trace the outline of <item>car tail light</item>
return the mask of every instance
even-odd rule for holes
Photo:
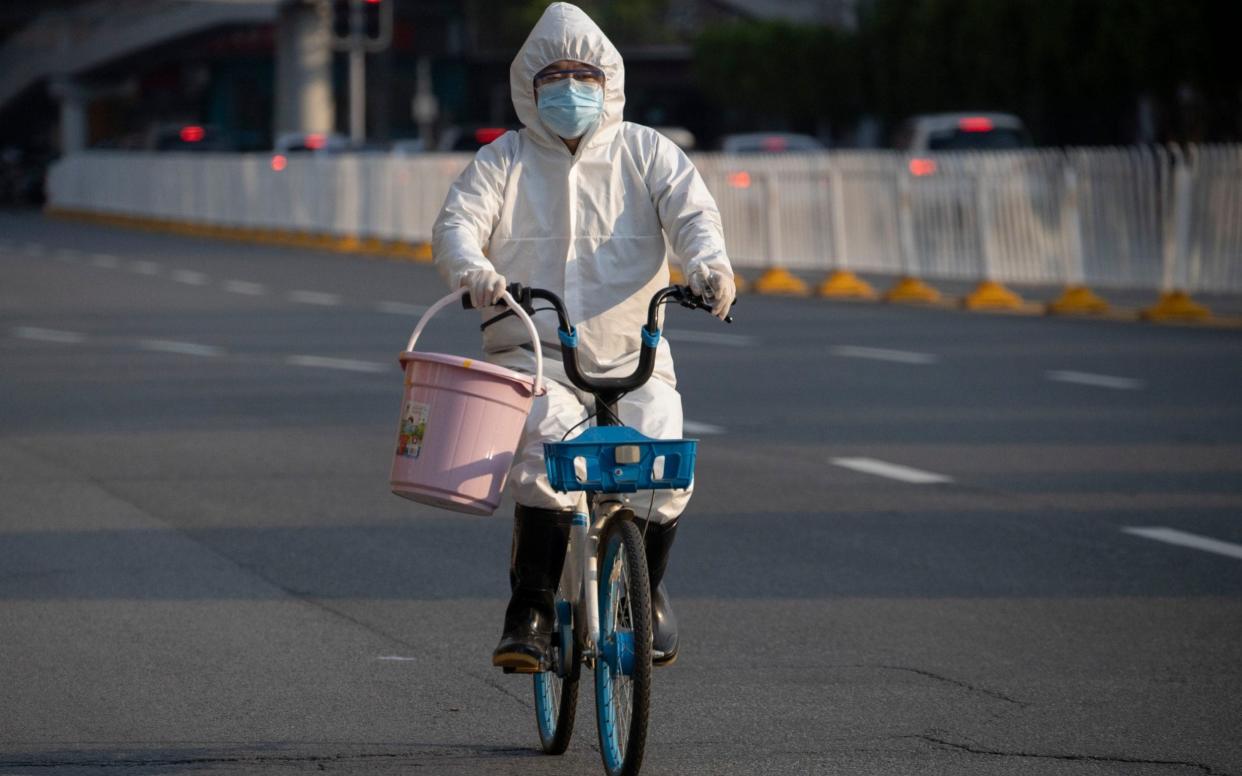
[[[784,152],[787,148],[787,142],[785,138],[778,136],[764,137],[761,142],[761,147],[764,152]]]
[[[313,150],[319,150],[325,147],[326,143],[326,137],[322,134],[315,133],[307,135],[305,141],[306,148]]]
[[[909,163],[909,170],[912,175],[918,177],[923,177],[933,175],[937,172],[937,164],[933,159],[925,158],[912,158]]]
[[[973,133],[991,132],[994,128],[994,124],[992,120],[986,117],[966,117],[959,120],[958,125],[959,129],[964,132]]]
[[[189,125],[180,129],[180,138],[183,142],[190,143],[200,142],[205,138],[205,128],[195,125]]]
[[[480,128],[475,131],[474,135],[476,142],[482,145],[489,144],[501,136],[507,131],[503,128]]]
[[[751,177],[749,173],[744,171],[730,173],[727,177],[728,185],[734,188],[749,188],[751,184]]]

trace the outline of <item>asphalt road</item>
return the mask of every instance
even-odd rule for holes
[[[731,328],[688,310],[672,314],[668,328],[692,431],[702,439],[695,499],[683,522],[668,578],[684,633],[681,660],[658,672],[646,774],[1123,774],[1127,776],[1242,773],[1242,332],[745,296]],[[420,310],[445,290],[430,266],[100,228],[0,213],[0,773],[292,773],[571,774],[600,772],[588,681],[573,745],[562,758],[537,755],[529,681],[489,667],[505,601],[509,519],[454,516],[392,497],[386,482],[401,382],[395,360]],[[477,353],[475,318],[447,311],[427,332],[428,349]]]

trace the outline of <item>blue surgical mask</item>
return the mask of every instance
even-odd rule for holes
[[[537,98],[539,115],[546,126],[562,138],[569,139],[580,138],[598,120],[603,110],[604,96],[601,88],[570,78],[565,78],[538,88]]]

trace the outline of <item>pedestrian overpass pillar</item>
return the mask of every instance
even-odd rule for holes
[[[50,83],[50,93],[60,103],[60,129],[59,133],[60,143],[60,154],[64,156],[84,150],[88,143],[88,123],[87,112],[89,96],[86,89],[80,84],[68,77],[60,77]]]
[[[327,16],[319,3],[295,2],[286,4],[280,10],[276,25],[276,97],[274,129],[277,135],[284,132],[313,132],[326,133],[334,130],[335,122],[332,70],[333,53]]]

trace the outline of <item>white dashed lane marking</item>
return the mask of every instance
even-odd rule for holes
[[[388,371],[400,372],[396,365],[389,365],[377,362],[373,362],[308,355],[294,355],[286,358],[286,363],[296,366],[333,369],[356,372],[373,373]]]
[[[392,655],[383,655],[378,657],[375,659],[381,661],[402,662],[411,662],[416,661],[415,657]]]
[[[161,269],[157,263],[150,261],[133,261],[128,266],[130,271],[143,275],[155,275],[159,273]]]
[[[703,344],[743,347],[755,345],[758,341],[755,337],[744,335],[738,335],[723,333],[688,330],[675,330],[668,333],[667,337],[671,343],[685,342]]]
[[[91,259],[91,264],[99,268],[114,269],[120,265],[120,259],[114,255],[104,254],[94,254]]]
[[[1121,390],[1137,390],[1143,388],[1144,382],[1138,379],[1064,370],[1046,371],[1045,376],[1050,380],[1060,382],[1084,385],[1088,386]]]
[[[870,458],[860,457],[834,458],[830,461],[835,465],[856,471],[914,484],[939,484],[953,482],[952,477]]]
[[[189,285],[200,286],[205,285],[208,281],[207,276],[200,272],[189,270],[176,270],[171,273],[172,280]]]
[[[207,357],[220,356],[224,351],[220,348],[213,346],[187,342],[153,339],[139,340],[139,347],[148,351]]]
[[[289,292],[288,297],[290,301],[307,304],[326,306],[335,306],[341,304],[341,298],[338,294],[303,290],[296,290]]]
[[[935,363],[939,361],[939,356],[932,354],[870,347],[843,345],[830,348],[831,354],[835,356],[885,361],[898,363],[922,365]]]
[[[388,301],[382,301],[375,304],[375,309],[379,312],[388,314],[403,315],[420,315],[426,312],[429,307],[425,305]]]
[[[24,339],[65,344],[77,344],[85,341],[85,337],[82,333],[34,327],[17,327],[12,330],[13,336]]]
[[[683,433],[688,434],[711,435],[716,435],[726,433],[726,428],[716,425],[688,420],[683,421]]]
[[[1122,527],[1123,532],[1160,542],[1197,549],[1238,559],[1242,559],[1242,545],[1223,541],[1199,535],[1165,527],[1156,527]]]
[[[238,280],[228,280],[224,282],[223,287],[228,292],[245,295],[257,296],[266,294],[266,289],[262,284],[253,282]]]

